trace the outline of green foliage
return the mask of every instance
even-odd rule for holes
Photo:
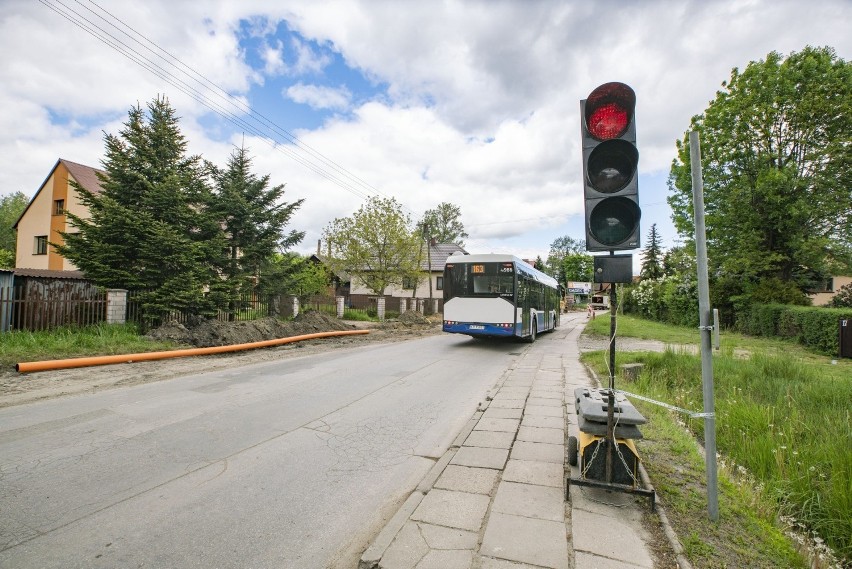
[[[303,240],[304,232],[292,231],[285,235],[284,231],[293,214],[302,204],[304,200],[288,203],[282,201],[284,185],[269,187],[269,175],[259,177],[251,171],[251,160],[245,148],[239,148],[232,153],[224,170],[209,164],[216,185],[209,206],[209,214],[218,221],[224,233],[218,241],[221,247],[219,257],[212,261],[222,278],[212,283],[211,292],[230,306],[245,292],[253,287],[263,265],[278,251],[285,251]]]
[[[694,275],[681,273],[676,275],[666,276],[655,280],[649,279],[643,280],[639,283],[626,288],[624,296],[624,311],[662,322],[679,325],[698,325],[699,320],[697,286],[697,281]]]
[[[852,308],[852,282],[840,288],[831,300],[828,306],[835,308]]]
[[[663,256],[662,252],[661,239],[656,227],[656,223],[652,225],[647,238],[646,245],[642,252],[642,263],[640,272],[640,276],[644,279],[658,279],[662,277],[664,273],[663,264]]]
[[[0,268],[10,268],[14,267],[16,251],[16,232],[13,227],[25,209],[29,202],[28,198],[21,192],[17,192],[0,197]]]
[[[738,315],[736,322],[737,328],[744,333],[752,335],[769,337],[778,336],[797,341],[806,347],[818,353],[836,356],[839,352],[839,320],[852,318],[852,312],[849,308],[835,309],[820,307],[808,307],[784,305],[767,305],[753,304],[743,309]]]
[[[324,265],[313,262],[308,258],[291,252],[283,254],[278,253],[274,254],[267,259],[260,274],[258,289],[264,293],[273,294],[285,294],[298,297],[301,302],[305,302],[308,297],[326,292],[331,282],[331,277]]]
[[[351,217],[336,219],[324,229],[323,235],[330,248],[330,255],[327,262],[335,273],[347,273],[359,280],[376,295],[382,295],[387,287],[393,285],[402,286],[404,279],[411,278],[419,280],[421,276],[420,258],[422,250],[420,236],[412,227],[410,217],[402,212],[402,206],[393,198],[372,197]]]
[[[799,295],[818,281],[849,267],[852,257],[852,207],[848,192],[852,184],[849,149],[852,135],[852,67],[830,48],[806,48],[785,58],[773,51],[762,61],[749,63],[744,71],[735,70],[703,114],[693,118],[690,128],[700,134],[710,274],[726,275],[745,284],[739,306],[767,300],[760,283],[771,278],[797,290]],[[678,157],[673,163],[669,180],[673,218],[678,231],[689,240],[693,234],[691,182],[688,138],[677,143]],[[788,288],[783,290],[784,297],[795,296]],[[778,291],[780,287],[773,283],[768,289]]]
[[[133,324],[101,324],[82,328],[76,327],[62,327],[47,331],[30,332],[17,330],[4,333],[0,345],[0,367],[8,369],[21,362],[36,361],[89,356],[148,352],[174,349],[180,346],[170,342],[155,342],[144,339]]]
[[[148,104],[148,115],[139,106],[131,108],[128,121],[118,135],[107,134],[104,164],[105,176],[101,177],[102,192],[93,193],[77,184],[73,186],[92,217],[84,219],[68,213],[70,223],[77,231],[62,233],[65,243],[56,247],[60,254],[73,262],[93,281],[101,286],[141,291],[139,299],[148,317],[153,319],[174,309],[197,314],[210,313],[213,308],[204,295],[204,287],[217,278],[208,260],[215,257],[220,249],[221,230],[206,209],[211,200],[199,157],[186,155],[186,141],[180,132],[177,117],[166,99],[158,98]]]
[[[780,515],[790,516],[816,533],[848,560],[852,557],[852,446],[852,418],[849,414],[849,402],[852,398],[852,384],[849,380],[852,362],[841,361],[833,365],[829,358],[809,355],[786,342],[777,347],[763,340],[749,340],[746,345],[726,334],[723,338],[723,352],[714,356],[714,373],[717,447],[730,471],[745,476],[746,483],[762,492],[756,504],[770,520]],[[616,363],[639,362],[644,364],[639,380],[625,389],[695,411],[702,409],[701,364],[698,355],[670,350],[662,353],[629,353]],[[644,336],[678,343],[681,329],[654,324],[645,326],[619,322],[619,333],[624,336],[637,332]],[[693,420],[687,424],[697,436],[703,437],[703,421]],[[801,307],[785,307],[789,312],[819,314],[820,309]],[[747,347],[747,355],[729,348],[728,344]],[[657,438],[647,431],[645,442]],[[656,464],[647,466],[653,478]],[[836,335],[837,319],[834,315],[834,329]]]
[[[570,269],[575,273],[572,277],[565,274],[566,268],[564,263],[565,257],[581,255],[587,256],[585,246],[585,240],[578,240],[566,235],[556,239],[551,243],[546,265],[550,274],[557,275],[557,280],[563,284],[569,281],[591,281],[591,269],[589,272],[589,278],[577,278],[576,274],[583,274],[583,271],[577,272],[577,266]]]
[[[442,202],[434,209],[427,210],[419,223],[417,224],[425,236],[435,238],[438,243],[454,243],[464,248],[464,243],[463,239],[469,236],[465,231],[463,223],[461,221],[461,212],[459,207],[453,204],[446,202]]]

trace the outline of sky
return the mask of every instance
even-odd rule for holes
[[[287,228],[307,232],[296,252],[314,253],[324,228],[336,218],[350,216],[371,196],[397,199],[414,222],[444,201],[460,207],[470,253],[507,253],[546,260],[551,243],[561,236],[584,239],[579,103],[599,84],[623,81],[635,90],[642,244],[655,223],[665,249],[680,244],[666,200],[668,172],[692,116],[703,112],[735,68],[742,69],[773,51],[786,54],[811,46],[832,46],[843,60],[852,55],[852,0],[600,0],[596,1],[268,0],[145,0],[0,0],[0,196],[18,191],[33,196],[59,157],[98,168],[102,165],[105,133],[118,134],[131,108],[165,95],[177,114],[190,151],[224,167],[235,148],[247,147],[257,175],[269,175],[272,185],[285,184],[284,201],[305,200]],[[641,249],[634,252],[634,271],[638,269]]]

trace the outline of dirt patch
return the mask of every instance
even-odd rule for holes
[[[322,332],[352,330],[354,326],[324,313],[316,311],[309,311],[298,315],[293,321],[285,321],[274,318],[265,318],[251,321],[231,322],[223,322],[216,320],[205,320],[192,327],[188,327],[176,322],[169,322],[151,331],[147,336],[150,340],[167,341],[199,347],[208,347],[240,344]]]
[[[292,321],[281,321],[269,318],[250,322],[221,323],[208,321],[189,327],[170,322],[150,332],[150,338],[165,339],[187,346],[204,347],[253,342],[327,331],[369,329],[369,334],[309,340],[285,345],[210,356],[199,356],[22,374],[12,370],[0,370],[0,408],[34,401],[171,379],[177,377],[349,348],[356,348],[370,344],[404,341],[441,333],[440,320],[415,313],[404,313],[400,319],[381,323],[344,321],[314,310],[302,314]]]

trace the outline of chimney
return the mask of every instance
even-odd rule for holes
[[[321,239],[318,239],[317,244],[317,256],[320,256],[321,252]]]
[[[434,247],[435,246],[437,245],[437,241],[436,237],[431,237],[430,240],[430,246]]]

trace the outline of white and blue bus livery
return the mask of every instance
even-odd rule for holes
[[[559,325],[560,295],[557,281],[513,255],[485,254],[481,255],[455,255],[448,258],[445,265],[443,284],[443,331],[474,336],[499,337],[520,337],[532,342],[539,333],[552,330]]]

